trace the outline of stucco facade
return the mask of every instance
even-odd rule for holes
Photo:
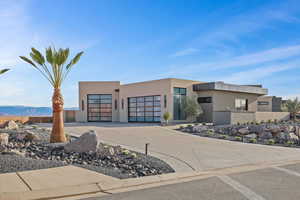
[[[122,84],[118,81],[111,81],[79,82],[79,104],[80,109],[76,113],[76,121],[82,122],[93,121],[99,121],[104,120],[116,122],[127,122],[131,121],[144,122],[156,122],[163,121],[162,117],[165,112],[170,112],[172,117],[172,122],[182,122],[186,121],[181,112],[180,104],[182,96],[195,96],[204,111],[199,120],[205,122],[213,122],[222,115],[220,112],[227,111],[234,111],[237,109],[243,109],[243,112],[257,112],[257,101],[258,97],[267,94],[267,90],[258,86],[245,86],[228,84],[221,82],[204,83],[206,82],[170,78],[164,79],[156,80],[127,84]],[[223,123],[227,123],[226,118]]]

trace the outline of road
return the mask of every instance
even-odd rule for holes
[[[114,194],[100,197],[88,198],[81,200],[300,200],[300,192],[299,188],[300,182],[300,163],[297,164],[293,164],[276,167],[272,167],[240,173],[236,173],[228,175],[213,176],[208,178],[196,180],[188,182],[169,185],[121,193]]]

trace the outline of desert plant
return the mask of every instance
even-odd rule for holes
[[[248,140],[250,141],[248,142],[253,143],[257,143],[257,140],[254,138],[252,138]]]
[[[287,146],[291,146],[295,143],[292,141],[288,141],[284,144]]]
[[[1,70],[0,71],[0,75],[5,73],[6,72],[10,70],[8,69],[3,69]]]
[[[240,122],[237,122],[237,125],[240,126]]]
[[[166,122],[167,125],[170,119],[171,119],[171,115],[170,112],[165,112],[163,115],[163,117]]]
[[[268,145],[271,145],[275,144],[275,140],[273,139],[269,139],[267,142]]]
[[[55,48],[50,47],[46,48],[45,57],[39,51],[34,48],[31,48],[30,59],[24,56],[20,56],[21,59],[31,65],[41,73],[50,83],[54,89],[54,93],[52,98],[53,116],[53,120],[52,131],[50,139],[50,143],[61,142],[66,142],[66,137],[64,133],[63,110],[63,103],[64,105],[63,97],[61,93],[61,86],[63,82],[66,78],[72,68],[79,60],[83,53],[83,52],[78,53],[73,59],[71,59],[69,63],[65,65],[68,59],[69,55],[69,48],[56,50]],[[50,64],[46,64],[46,60],[48,63]]]
[[[187,96],[187,97],[183,99],[183,110],[187,117],[188,119],[189,117],[190,121],[194,121],[196,118],[202,114],[203,114],[203,110],[202,108],[197,101],[196,97],[195,96],[189,97],[191,96]]]
[[[299,103],[298,98],[294,98],[296,99],[291,100],[293,99],[288,99],[282,106],[282,110],[288,112],[290,112],[291,116],[294,119],[292,120],[296,120],[296,115],[300,110],[300,101]]]
[[[238,136],[237,135],[234,139],[237,141],[242,141],[242,137]]]

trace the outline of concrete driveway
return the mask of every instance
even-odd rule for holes
[[[66,125],[66,132],[76,135],[80,135],[89,130],[96,130],[103,142],[121,145],[133,150],[144,152],[145,143],[150,143],[150,154],[159,158],[165,161],[169,164],[178,172],[183,172],[195,170],[203,170],[229,167],[266,162],[290,160],[300,160],[300,149],[242,143],[196,136],[191,135],[153,124],[133,124],[111,123],[70,123]]]

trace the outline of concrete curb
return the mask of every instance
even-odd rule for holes
[[[263,163],[259,163],[255,164],[238,166],[234,167],[201,171],[195,171],[183,173],[175,173],[153,176],[144,177],[140,178],[134,178],[119,180],[110,179],[104,180],[100,182],[77,185],[72,186],[58,187],[46,189],[26,191],[20,192],[8,192],[0,193],[0,200],[40,200],[65,198],[69,197],[72,199],[77,199],[82,197],[82,195],[89,196],[97,194],[99,196],[117,193],[130,191],[154,187],[171,184],[187,182],[206,178],[214,176],[227,175],[231,174],[251,171],[270,167],[286,165],[300,163],[300,160],[296,160],[292,161],[286,161]]]

